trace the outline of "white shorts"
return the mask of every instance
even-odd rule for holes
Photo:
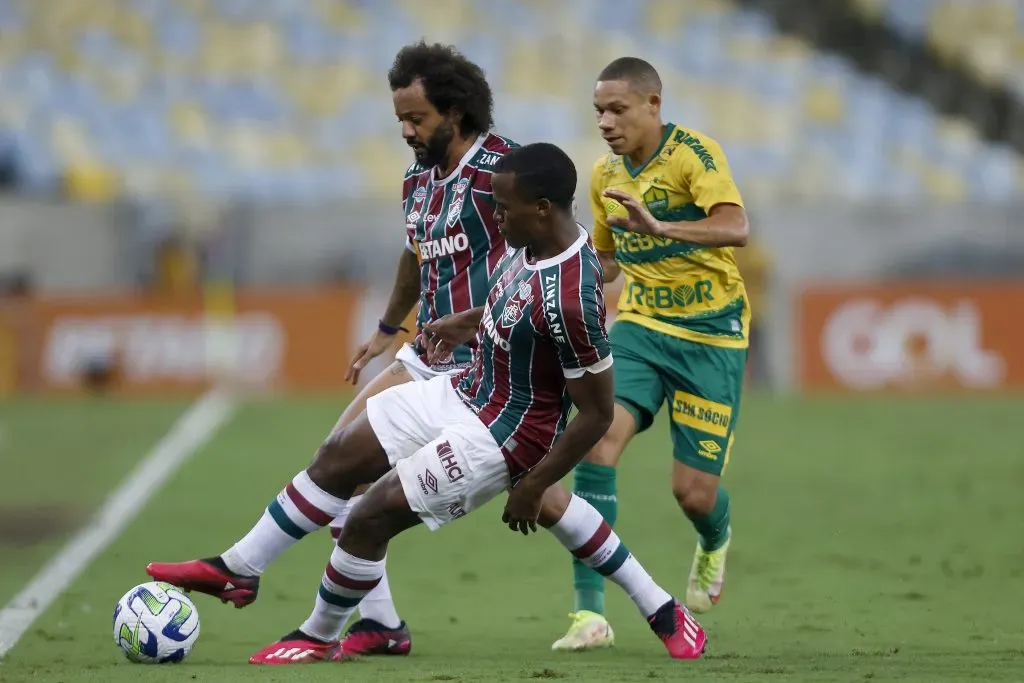
[[[510,476],[504,456],[488,429],[457,395],[447,374],[424,381],[408,382],[391,388],[367,400],[366,415],[392,466],[397,472],[410,507],[432,531],[483,505],[510,487]]]
[[[405,343],[401,346],[396,354],[395,359],[403,363],[415,381],[422,381],[431,379],[438,376],[454,374],[464,369],[467,364],[449,364],[432,367],[425,364],[416,351],[412,344]]]

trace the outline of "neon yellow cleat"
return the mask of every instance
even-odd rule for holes
[[[610,647],[614,645],[614,634],[607,620],[603,615],[585,610],[572,613],[568,616],[573,620],[567,634],[552,644],[552,651],[568,651],[577,652]]]
[[[718,602],[722,594],[725,577],[726,557],[732,534],[730,526],[728,539],[722,547],[713,551],[704,551],[698,542],[689,578],[686,601],[687,607],[692,611],[698,613],[706,613]]]

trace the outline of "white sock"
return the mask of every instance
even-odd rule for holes
[[[328,494],[313,483],[306,471],[301,471],[271,502],[258,522],[245,536],[220,556],[233,573],[254,576],[261,575],[272,561],[309,533],[326,525],[346,507],[347,501]]]
[[[550,530],[567,549],[583,563],[623,588],[645,617],[650,617],[662,606],[673,599],[671,595],[660,587],[632,555],[596,509],[582,498],[574,494],[563,516]]]
[[[398,628],[401,622],[390,591],[388,578],[386,572],[382,576],[379,584],[365,596],[359,607],[359,611],[362,618],[374,620],[388,628]],[[362,494],[351,498],[343,509],[330,524],[332,538],[337,540],[351,511],[362,497]]]
[[[349,499],[340,511],[330,523],[330,532],[332,539],[336,542],[340,535],[341,531],[347,520],[351,511],[357,502],[362,498],[362,493]]]
[[[346,552],[339,547],[335,547],[323,577],[312,614],[300,627],[301,631],[315,638],[325,641],[333,641],[338,639],[344,626],[363,598],[379,583],[384,571],[384,560],[375,561],[358,558]]]
[[[360,616],[365,619],[371,619],[390,629],[397,629],[402,622],[398,614],[390,591],[387,573],[382,569],[383,573],[380,582],[363,599],[359,606]]]

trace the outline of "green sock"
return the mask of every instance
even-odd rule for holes
[[[699,541],[702,548],[707,551],[718,550],[728,539],[728,530],[730,522],[730,498],[724,487],[718,486],[716,502],[710,514],[703,518],[691,519],[694,527],[699,535]]]
[[[617,516],[616,469],[611,467],[582,462],[574,470],[574,493],[594,506],[609,525],[614,527]],[[574,557],[573,566],[576,611],[585,610],[604,614],[604,578]]]

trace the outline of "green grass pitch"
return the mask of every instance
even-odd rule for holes
[[[111,641],[111,612],[120,594],[147,578],[142,569],[150,560],[180,560],[218,553],[247,529],[291,475],[305,464],[343,406],[343,399],[280,399],[249,404],[161,490],[129,528],[46,612],[0,665],[0,682],[149,682],[525,681],[543,679],[590,681],[1024,681],[1024,544],[1024,459],[1021,448],[1024,399],[777,399],[753,394],[747,399],[726,483],[734,497],[734,536],[725,595],[716,610],[702,619],[709,631],[709,653],[699,662],[671,662],[626,598],[609,585],[609,615],[618,637],[614,650],[582,655],[552,654],[549,644],[565,630],[573,598],[567,554],[546,534],[523,538],[500,525],[500,500],[435,534],[417,528],[394,543],[389,555],[391,584],[401,612],[413,629],[413,654],[407,658],[370,658],[354,663],[258,668],[246,664],[247,655],[299,624],[310,608],[331,541],[324,531],[305,540],[266,574],[258,603],[241,611],[197,595],[203,633],[190,659],[178,666],[148,667],[127,663]],[[0,602],[5,603],[174,422],[184,403],[95,401],[8,401],[0,406]],[[620,471],[620,532],[627,545],[671,592],[683,594],[695,538],[669,493],[669,439],[663,417],[629,448]]]

